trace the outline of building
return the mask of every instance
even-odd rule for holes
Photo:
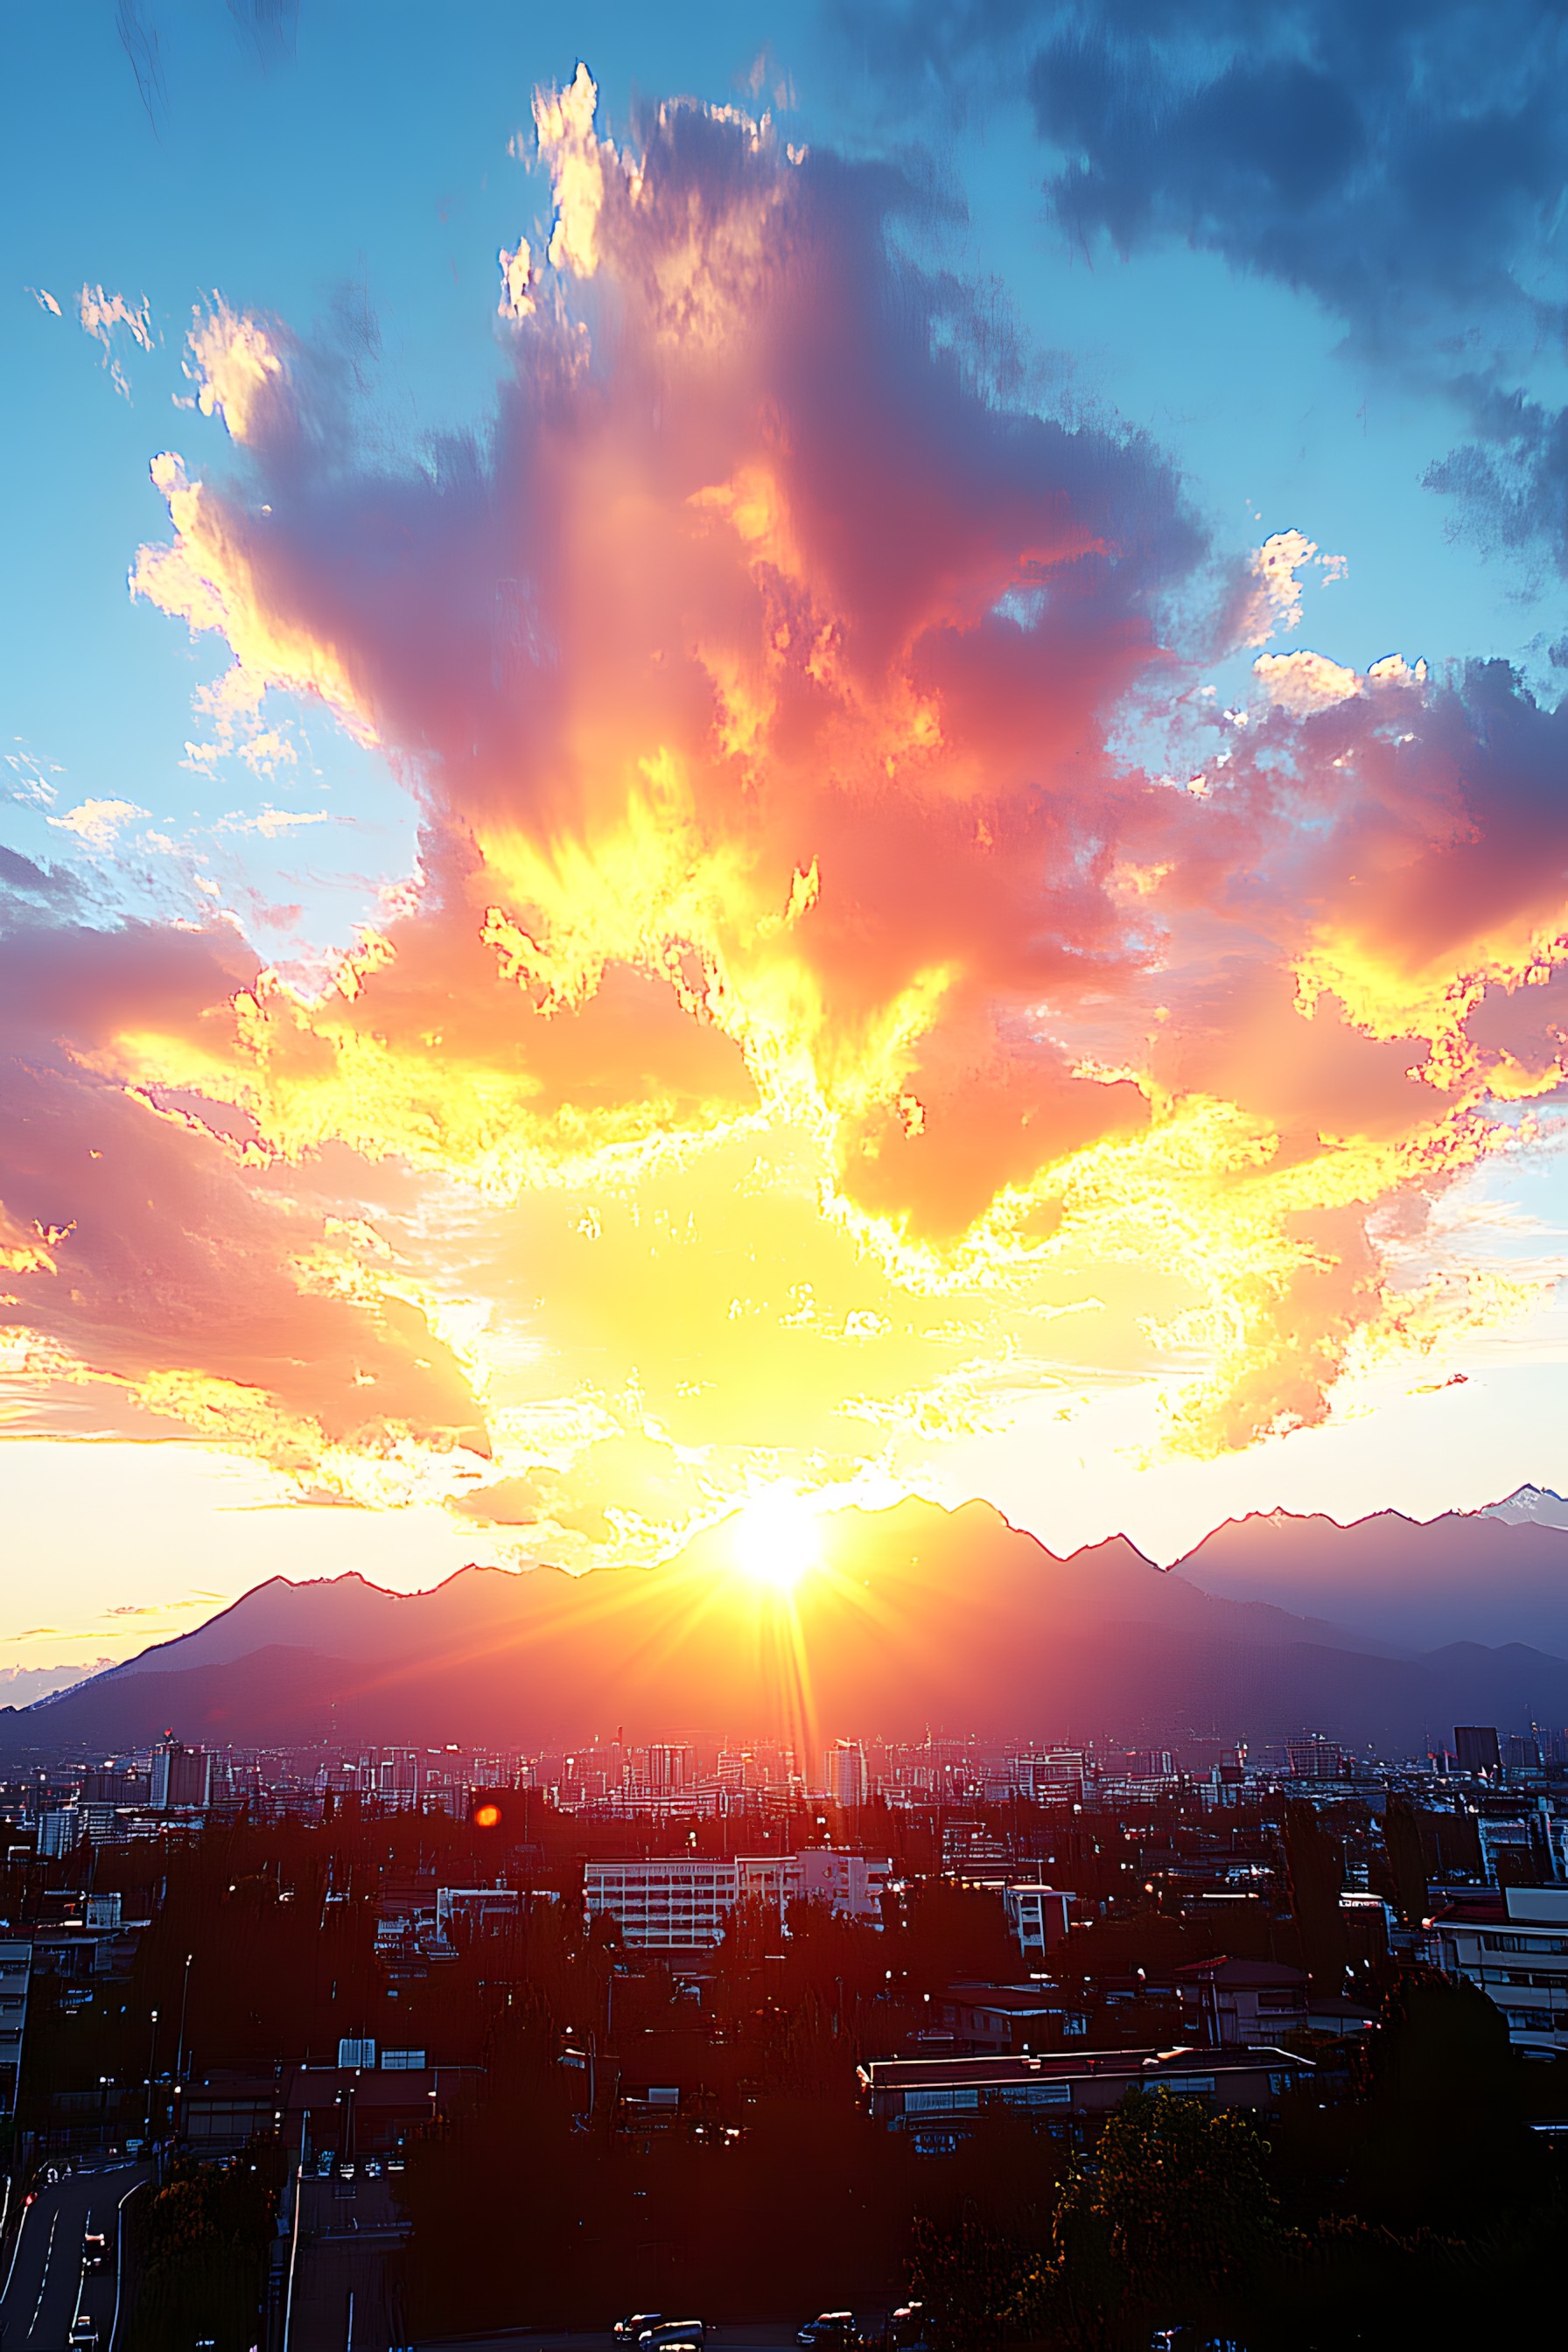
[[[825,1904],[837,1916],[879,1927],[882,1918],[882,1899],[891,1878],[891,1863],[888,1857],[872,1858],[830,1847],[811,1847],[789,1857],[743,1856],[738,1859],[741,1895],[777,1904],[781,1918],[786,1921],[790,1904],[798,1901]]]
[[[1348,1776],[1347,1763],[1338,1744],[1315,1733],[1287,1744],[1288,1767],[1291,1777],[1314,1781],[1337,1781]]]
[[[1081,2128],[1101,2119],[1133,2088],[1200,2098],[1212,2106],[1268,2107],[1316,2072],[1311,2063],[1288,2052],[1267,2046],[1237,2051],[1185,2049],[1080,2052],[1028,2055],[874,2061],[858,2070],[872,2116],[887,2129],[906,2131],[921,2153],[946,2153],[989,2111],[1021,2111],[1045,2128]]]
[[[1004,1905],[1008,1926],[1025,1958],[1041,1958],[1067,1936],[1068,1910],[1075,1899],[1074,1895],[1037,1883],[1011,1884],[1004,1889]]]
[[[40,1858],[55,1858],[73,1852],[83,1835],[83,1827],[79,1808],[72,1806],[49,1810],[38,1814],[37,1853]]]
[[[0,2116],[15,2115],[24,2042],[33,1949],[27,1941],[0,1941]]]
[[[211,1797],[211,1757],[202,1748],[188,1748],[172,1738],[156,1748],[153,1752],[150,1804],[153,1811],[206,1808]]]
[[[1063,2032],[1064,2005],[1061,1992],[1043,1984],[998,1985],[961,1983],[952,1987],[942,2002],[941,2016],[959,2053],[976,2055],[1030,2053],[1058,2039]]]
[[[1218,1958],[1175,1970],[1172,1981],[1183,2002],[1183,2030],[1211,2049],[1247,2048],[1288,2032],[1304,2029],[1308,2023],[1310,1979],[1305,1971],[1280,1963]]]
[[[721,1940],[740,1897],[739,1868],[737,1863],[693,1855],[587,1864],[584,1869],[584,1907],[589,1923],[602,1916],[614,1919],[628,1947],[676,1950],[710,1948]]]
[[[1509,1885],[1498,1892],[1458,1896],[1439,1911],[1426,1929],[1426,1949],[1428,1961],[1451,1978],[1479,1986],[1502,2012],[1512,2042],[1521,2049],[1553,2056],[1568,2050],[1568,1889]]]
[[[1489,1773],[1497,1770],[1500,1764],[1499,1735],[1495,1727],[1462,1725],[1455,1727],[1455,1754],[1458,1764],[1462,1772]]]
[[[1542,1798],[1528,1809],[1505,1815],[1478,1817],[1476,1826],[1484,1878],[1489,1885],[1564,1883],[1568,1878],[1568,1822],[1558,1817],[1548,1801]]]
[[[584,1869],[584,1906],[589,1922],[603,1916],[616,1919],[626,1946],[673,1950],[710,1948],[720,1941],[742,1897],[775,1906],[783,1921],[793,1901],[826,1903],[837,1916],[879,1926],[882,1896],[891,1874],[890,1860],[814,1847],[796,1855],[742,1857],[729,1861],[692,1855],[588,1863]]]
[[[522,1901],[518,1890],[505,1886],[477,1888],[437,1888],[435,1900],[435,1916],[437,1933],[450,1940],[454,1924],[460,1923],[469,1934],[482,1933],[515,1924],[522,1911]]]
[[[399,2148],[477,2076],[479,2069],[456,2067],[416,2068],[404,2062],[420,2053],[387,2053],[379,2068],[287,2065],[255,2073],[220,2071],[195,2077],[187,2084],[179,2107],[178,2136],[198,2154],[214,2156],[238,2151],[255,2133],[278,2131],[290,2150],[353,2156]]]
[[[825,1792],[829,1800],[841,1807],[856,1809],[865,1806],[869,1795],[869,1778],[864,1747],[860,1741],[839,1739],[824,1754],[823,1782]]]

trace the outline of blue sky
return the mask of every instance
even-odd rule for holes
[[[0,845],[75,879],[74,919],[99,929],[141,918],[161,937],[226,934],[314,1002],[331,966],[416,870],[422,814],[438,858],[460,829],[395,728],[386,755],[356,743],[322,704],[273,685],[262,738],[223,744],[193,700],[226,670],[230,652],[127,590],[138,548],[170,533],[148,465],[169,448],[246,509],[292,491],[273,453],[196,406],[192,319],[219,297],[344,396],[331,462],[373,502],[377,481],[417,475],[445,437],[471,434],[487,457],[515,398],[517,325],[498,316],[500,247],[548,246],[555,194],[533,148],[532,94],[592,68],[601,135],[627,145],[637,106],[669,95],[777,114],[791,146],[891,161],[929,194],[889,234],[933,278],[946,271],[1021,338],[1006,402],[1098,431],[1108,452],[1142,435],[1177,478],[1207,550],[1155,609],[1179,694],[1140,679],[1103,723],[1127,758],[1205,760],[1203,710],[1259,706],[1251,645],[1220,624],[1265,539],[1299,530],[1328,559],[1303,571],[1301,619],[1273,640],[1360,673],[1392,654],[1443,675],[1476,659],[1510,662],[1545,710],[1557,703],[1568,617],[1551,421],[1565,394],[1556,169],[1568,185],[1568,139],[1550,100],[1511,89],[1494,48],[1470,61],[1462,10],[1430,11],[1438,164],[1405,118],[1399,56],[1336,1],[1271,12],[1257,44],[1238,43],[1227,0],[1169,18],[1156,3],[1000,13],[879,6],[849,20],[817,7],[429,7],[329,0],[98,0],[79,9],[15,5],[0,25],[0,97],[11,191],[0,233],[5,547],[0,606]],[[1231,1509],[1473,1506],[1526,1477],[1568,1485],[1559,1438],[1568,1386],[1559,1284],[1567,1215],[1555,1095],[1495,1111],[1532,1140],[1473,1168],[1410,1240],[1373,1239],[1401,1281],[1527,1281],[1536,1303],[1427,1344],[1436,1377],[1374,1352],[1344,1370],[1323,1419],[1200,1457],[1165,1447],[1172,1402],[1203,1350],[1177,1317],[1134,1367],[1134,1339],[1019,1386],[1016,1328],[986,1368],[950,1365],[943,1393],[990,1397],[933,1453],[934,1409],[859,1465],[865,1495],[984,1493],[1061,1549],[1121,1526],[1166,1558]],[[426,1581],[485,1542],[431,1472],[409,1470],[395,1542],[373,1524],[393,1507],[300,1508],[301,1477],[274,1459],[70,1408],[99,1451],[68,1507],[56,1491],[63,1426],[27,1416],[7,1458],[17,1523],[58,1540],[77,1583],[47,1640],[70,1662],[112,1653],[211,1602],[209,1545],[243,1525],[218,1580],[237,1591],[286,1539],[311,1567],[377,1557],[395,1581]],[[542,1544],[603,1517],[569,1448],[535,1460],[518,1433],[544,1406],[506,1402],[497,1468],[554,1496]],[[437,1189],[384,1219],[420,1312],[439,1293],[447,1337],[471,1307],[429,1241],[456,1195]],[[808,1444],[704,1469],[699,1516],[743,1497],[764,1474],[826,1494],[846,1473]],[[1336,180],[1311,145],[1352,86],[1396,128]],[[499,1297],[488,1306],[497,1366],[549,1353],[548,1319]],[[1399,222],[1410,267],[1370,296],[1357,261],[1383,215]],[[99,1543],[121,1493],[136,1517],[131,1601]],[[1518,57],[1538,65],[1557,36],[1548,11],[1510,8]],[[1499,470],[1463,498],[1430,478],[1467,443]],[[147,320],[94,341],[77,315],[86,288]],[[1476,143],[1470,112],[1513,106],[1512,145]],[[347,1231],[375,1189],[362,1169],[328,1221]],[[1449,224],[1442,169],[1486,234]],[[30,1633],[0,1662],[47,1663]],[[644,1558],[680,1529],[647,1519]],[[1270,149],[1249,147],[1263,93]]]

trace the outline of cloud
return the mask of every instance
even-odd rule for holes
[[[419,870],[311,986],[256,965],[229,935],[33,925],[19,947],[13,1156],[0,1191],[18,1232],[66,1235],[17,1286],[37,1344],[152,1408],[351,1497],[457,1476],[481,1420],[496,1475],[456,1507],[559,1558],[654,1558],[765,1478],[909,1485],[1020,1389],[1167,1378],[1171,1443],[1211,1452],[1323,1418],[1345,1370],[1518,1310],[1519,1295],[1478,1279],[1457,1302],[1410,1271],[1426,1220],[1454,1179],[1509,1144],[1500,1110],[1561,1082],[1553,976],[1565,958],[1561,718],[1487,667],[1439,685],[1392,660],[1356,678],[1305,651],[1261,656],[1271,708],[1188,721],[1189,790],[1131,767],[1111,735],[1130,694],[1199,708],[1179,654],[1182,604],[1211,596],[1218,572],[1168,464],[1139,436],[1050,414],[991,315],[918,262],[931,201],[897,171],[794,150],[737,110],[651,107],[624,142],[604,135],[586,73],[534,110],[558,198],[544,256],[499,326],[509,369],[488,434],[395,464],[380,438],[362,448],[342,380],[299,333],[214,302],[190,343],[199,397],[227,425],[229,474],[197,480],[172,452],[154,462],[171,534],[138,557],[135,593],[234,656],[207,709],[259,726],[273,688],[316,699],[418,798]],[[1294,624],[1310,538],[1271,541],[1248,575],[1259,628]]]
[[[264,1158],[170,1102],[160,1102],[97,1074],[94,1053],[137,1027],[196,1028],[212,1004],[226,1005],[256,972],[231,936],[138,924],[104,931],[5,906],[0,903],[0,1234],[8,1276],[1,1318],[22,1341],[33,1340],[55,1380],[95,1385],[112,1425],[146,1428],[149,1412],[290,1466],[315,1465],[334,1448],[387,1449],[412,1427],[434,1444],[484,1445],[482,1414],[457,1362],[416,1301],[400,1295],[395,1265],[373,1278],[341,1261],[321,1213],[266,1187]]]
[[[116,338],[121,333],[144,352],[152,352],[153,341],[150,308],[145,297],[139,305],[132,306],[121,293],[107,293],[101,285],[90,287],[84,282],[79,299],[79,318],[85,331],[100,343],[104,354],[104,363],[118,392],[130,400],[130,384],[121,362]]]
[[[110,850],[119,833],[128,824],[147,817],[150,812],[135,803],[120,799],[100,798],[85,801],[61,816],[48,816],[46,821],[56,829],[73,834],[89,848],[101,854]]]
[[[1237,0],[1075,0],[952,8],[925,0],[893,0],[839,16],[861,68],[873,63],[902,104],[943,89],[952,103],[979,105],[1000,72],[1023,79],[1047,156],[1046,204],[1059,230],[1081,249],[1105,240],[1124,253],[1170,241],[1197,247],[1309,295],[1345,324],[1352,345],[1365,358],[1450,395],[1475,436],[1430,471],[1429,485],[1456,498],[1482,536],[1514,548],[1544,544],[1565,564],[1566,415],[1531,393],[1533,353],[1563,334],[1568,292],[1558,235],[1568,165],[1565,25],[1552,0],[1498,0],[1483,25],[1467,0],[1439,0],[1421,7],[1365,8],[1356,0],[1289,0],[1263,13]]]

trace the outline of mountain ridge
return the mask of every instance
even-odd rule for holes
[[[211,1619],[61,1696],[0,1715],[0,1747],[140,1745],[172,1723],[184,1736],[246,1745],[318,1738],[329,1719],[344,1738],[445,1744],[455,1733],[510,1747],[577,1742],[612,1721],[646,1738],[704,1730],[761,1735],[918,1737],[929,1723],[961,1730],[981,1721],[1009,1736],[1277,1738],[1312,1726],[1358,1747],[1370,1738],[1408,1754],[1469,1717],[1568,1721],[1568,1534],[1449,1514],[1426,1524],[1384,1513],[1350,1524],[1276,1513],[1227,1523],[1168,1570],[1154,1566],[1123,1536],[1059,1557],[982,1502],[943,1508],[907,1500],[880,1514],[850,1509],[822,1520],[826,1564],[784,1608],[738,1580],[719,1529],[696,1539],[675,1563],[572,1576],[548,1564],[514,1570],[469,1564],[422,1593],[394,1593],[352,1569],[329,1579],[269,1578]],[[1563,1642],[1478,1639],[1500,1588],[1496,1573],[1455,1617],[1456,1528],[1469,1545],[1521,1569],[1501,1614],[1562,1622]],[[1412,1598],[1411,1549],[1430,1542],[1442,1572],[1438,1633]],[[1327,1562],[1310,1613],[1284,1605],[1309,1549]],[[785,1686],[810,1685],[815,1727],[803,1733]],[[1366,1566],[1387,1565],[1383,1598],[1363,1589]],[[799,1622],[805,1647],[789,1656],[790,1627]]]

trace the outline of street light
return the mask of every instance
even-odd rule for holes
[[[188,1953],[184,1960],[175,2074],[176,2084],[181,2081],[183,2074],[189,1978],[195,1954]]]
[[[151,2034],[147,2086],[146,2114],[144,2130],[144,2137],[150,2141],[152,2137],[152,2120],[156,2042],[159,2011],[154,2007],[151,2011]]]

